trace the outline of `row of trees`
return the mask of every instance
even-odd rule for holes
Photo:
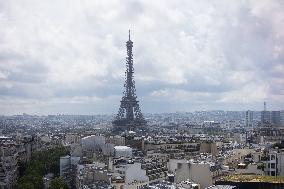
[[[49,188],[52,189],[68,189],[67,185],[61,177],[59,177],[60,167],[60,156],[63,156],[68,154],[69,152],[67,148],[62,146],[61,147],[57,147],[46,151],[37,152],[33,153],[32,158],[32,160],[26,165],[22,165],[24,170],[23,174],[19,179],[17,185],[17,189],[42,189],[43,187],[43,176],[48,173],[53,173],[55,177],[56,178],[51,181]]]

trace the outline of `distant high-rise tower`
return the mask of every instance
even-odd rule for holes
[[[280,124],[283,128],[284,126],[284,111],[282,111],[284,110],[280,111]],[[1,135],[1,131],[0,133]]]
[[[270,115],[271,123],[275,125],[276,126],[280,126],[281,124],[281,116],[280,111],[271,111]]]
[[[136,94],[135,83],[133,73],[134,75],[133,60],[133,56],[132,51],[133,43],[130,38],[130,29],[129,32],[129,38],[126,44],[127,49],[126,66],[124,90],[123,95],[118,113],[113,122],[113,126],[115,130],[121,131],[130,130],[135,130],[136,128],[140,128],[146,125],[146,122],[140,110]]]
[[[264,109],[265,110],[261,111],[261,124],[263,125],[272,123],[271,122],[271,116],[269,111],[267,111],[266,102],[264,102]]]
[[[245,117],[246,115],[245,119],[246,117],[245,123],[246,127],[252,127],[253,125],[253,112],[249,110],[245,112],[247,113],[246,114]]]
[[[265,110],[261,111],[261,121],[262,125],[266,125],[281,126],[281,112],[279,111],[267,111],[266,104],[266,102],[264,102],[264,109]]]

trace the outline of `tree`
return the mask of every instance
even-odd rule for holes
[[[41,176],[39,175],[35,175],[30,174],[26,175],[19,179],[19,180],[17,188],[20,189],[41,189],[43,185],[43,181]]]
[[[67,184],[63,179],[62,177],[57,177],[53,179],[52,179],[49,186],[49,189],[68,189],[68,185]]]
[[[62,146],[63,147],[58,147],[45,151],[41,151],[33,153],[32,158],[32,160],[26,165],[22,165],[24,170],[23,173],[18,181],[16,189],[42,189],[43,187],[43,176],[48,173],[54,173],[56,177],[57,176],[59,175],[59,166],[60,162],[59,161],[61,156],[63,156],[69,153],[68,149]],[[64,189],[66,188],[62,187],[60,188]]]
[[[18,184],[16,188],[19,189],[35,189],[34,184],[30,182],[22,182],[18,183]]]

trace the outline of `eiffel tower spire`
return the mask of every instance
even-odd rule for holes
[[[140,109],[136,94],[135,83],[133,73],[134,75],[133,60],[133,52],[132,54],[133,43],[130,39],[130,29],[129,31],[129,38],[127,42],[126,43],[127,51],[126,64],[125,79],[124,90],[123,95],[118,113],[113,122],[112,122],[115,129],[120,130],[133,130],[139,127],[139,128],[145,126],[146,122]]]

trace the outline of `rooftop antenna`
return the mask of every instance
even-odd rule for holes
[[[266,111],[266,102],[264,100],[264,111]]]
[[[130,28],[129,30],[129,42],[130,40]]]

